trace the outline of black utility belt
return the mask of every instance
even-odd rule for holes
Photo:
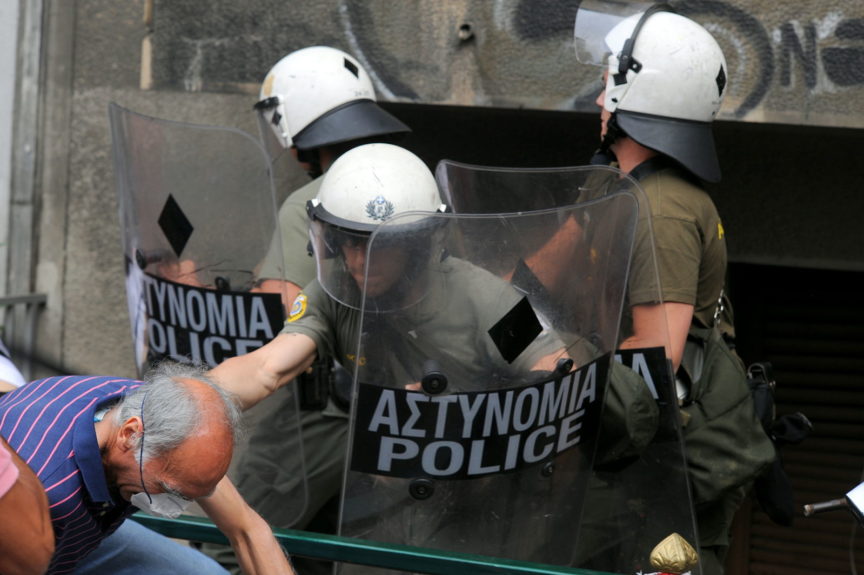
[[[297,377],[299,395],[300,409],[304,411],[320,411],[327,407],[329,400],[340,409],[347,413],[350,407],[352,380],[350,373],[331,358],[318,358],[307,371]]]

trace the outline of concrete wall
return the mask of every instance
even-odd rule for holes
[[[38,211],[33,223],[38,250],[31,275],[33,289],[50,295],[40,328],[40,355],[67,371],[135,374],[123,279],[123,267],[107,113],[109,101],[145,114],[175,120],[235,127],[254,134],[257,129],[251,109],[261,77],[286,52],[311,44],[329,44],[355,53],[373,71],[381,98],[416,130],[407,144],[431,164],[443,157],[492,165],[559,165],[584,163],[597,140],[598,120],[591,103],[599,87],[598,71],[576,65],[569,36],[576,3],[547,0],[457,1],[244,1],[47,0],[45,10],[37,180]],[[718,142],[726,180],[714,191],[729,230],[733,259],[864,269],[857,215],[863,213],[860,163],[855,152],[864,121],[864,3],[796,1],[684,2],[682,10],[705,22],[725,45],[730,65],[730,94],[718,127]],[[303,174],[289,175],[299,184]]]
[[[142,46],[148,31],[145,15],[146,2],[138,1],[89,0],[73,2],[60,1],[51,3],[52,10],[47,20],[49,40],[44,98],[45,120],[41,134],[41,214],[36,223],[40,249],[35,272],[35,290],[50,295],[40,328],[39,356],[67,371],[135,375],[123,279],[123,261],[108,120],[108,106],[111,101],[148,115],[183,121],[238,127],[254,134],[256,129],[247,96],[224,94],[201,95],[167,90],[141,90]]]
[[[9,218],[12,146],[13,134],[13,117],[15,89],[18,7],[16,3],[0,4],[0,222],[8,222]],[[7,273],[9,226],[0,226],[0,278],[5,278]],[[0,296],[5,295],[5,282],[0,282]]]
[[[392,101],[563,110],[592,111],[599,71],[576,62],[572,37],[577,0],[415,0],[394,2],[390,0],[328,0],[305,3],[270,0],[210,2],[156,1],[153,8],[151,84],[157,89],[214,92],[233,90],[254,93],[272,63],[288,52],[315,43],[332,45],[354,53],[374,76],[380,96]],[[683,13],[705,25],[723,46],[729,69],[729,94],[720,118],[816,125],[864,126],[864,3],[838,0],[769,2],[749,0],[685,0],[672,3]]]

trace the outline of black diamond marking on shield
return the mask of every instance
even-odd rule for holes
[[[280,113],[275,111],[271,119],[271,123],[274,125],[278,126],[281,121],[282,117]]]
[[[344,67],[350,71],[354,76],[359,78],[359,70],[357,66],[352,62],[346,58],[344,60]]]
[[[179,258],[194,229],[192,225],[172,195],[169,196],[158,219],[158,224],[168,240],[177,257]]]
[[[724,90],[726,85],[727,81],[724,68],[721,64],[718,75],[716,79],[716,83],[718,88],[718,95],[722,96]]]
[[[523,297],[517,304],[488,331],[490,336],[504,359],[509,363],[513,362],[536,338],[542,331],[542,327],[536,315],[527,298]]]

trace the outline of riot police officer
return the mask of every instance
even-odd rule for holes
[[[551,371],[563,350],[559,341],[546,329],[515,359],[505,360],[486,331],[523,298],[508,282],[463,260],[447,256],[443,246],[444,228],[434,214],[446,211],[433,176],[422,160],[406,150],[389,144],[369,144],[351,150],[342,155],[325,174],[317,197],[309,202],[310,234],[319,276],[297,296],[281,335],[254,352],[227,360],[212,370],[212,376],[237,395],[245,408],[254,405],[303,372],[319,356],[332,356],[352,371],[360,366],[375,366],[380,377],[408,387],[421,379],[414,369],[431,349],[448,349],[442,360],[455,381],[485,380],[478,373],[490,362],[479,358],[498,358],[494,368],[504,376],[539,369]],[[348,419],[331,417],[322,419],[304,439],[304,447],[314,461],[326,456],[331,462],[326,469],[310,474],[310,501],[338,496],[347,447]],[[357,357],[361,317],[361,288],[366,290],[366,310],[406,310],[420,325],[409,337],[397,338],[402,349],[385,348]],[[369,237],[381,224],[407,212],[416,215],[402,217],[397,226],[376,232],[375,248],[368,248]],[[405,315],[382,312],[383,322]],[[320,481],[325,472],[332,480]],[[326,426],[327,436],[318,431]]]
[[[657,302],[653,275],[639,254],[650,249],[646,232],[639,235],[629,291],[633,329],[620,347],[633,348],[666,345],[675,370],[685,371],[685,345],[691,328],[712,328],[718,322],[731,337],[731,311],[723,295],[727,263],[725,235],[720,217],[702,182],[718,182],[721,174],[712,134],[712,124],[727,91],[727,66],[721,48],[708,31],[694,21],[673,12],[662,4],[623,18],[608,30],[596,16],[605,10],[598,2],[584,2],[576,21],[577,53],[583,62],[599,63],[605,58],[604,89],[595,101],[601,111],[601,144],[596,163],[616,162],[619,168],[637,180],[647,196],[663,301]],[[745,493],[741,484],[718,499],[706,500],[695,491],[703,573],[722,573],[732,519]],[[679,379],[678,398],[686,404],[690,390]]]
[[[308,225],[305,211],[306,203],[317,195],[321,176],[342,153],[364,143],[393,141],[411,130],[407,126],[377,105],[375,93],[369,74],[353,57],[337,49],[321,46],[313,46],[296,51],[284,57],[271,68],[261,86],[260,99],[256,106],[261,121],[272,134],[281,148],[289,150],[314,180],[290,195],[280,208],[279,215],[282,245],[272,245],[264,261],[258,277],[265,278],[260,287],[263,291],[281,291],[283,286],[269,283],[284,279],[290,284],[285,295],[287,303],[292,302],[301,288],[315,277],[314,261],[306,256],[308,240]]]
[[[322,174],[346,151],[365,143],[394,140],[410,131],[406,125],[377,105],[375,91],[369,74],[353,56],[332,47],[312,46],[287,54],[270,69],[261,86],[259,100],[256,104],[263,137],[275,140],[275,155],[289,151],[313,179],[307,184],[290,194],[278,210],[280,234],[275,236],[260,268],[259,281],[253,291],[281,293],[287,308],[316,274],[315,262],[310,256],[306,203],[318,194]],[[323,354],[309,371],[300,374],[301,423],[306,443],[303,453],[306,459],[309,501],[305,513],[297,520],[295,509],[284,504],[304,488],[302,472],[293,465],[294,457],[279,458],[279,450],[295,451],[301,448],[286,439],[284,413],[277,405],[270,406],[257,424],[246,449],[236,464],[235,478],[238,488],[246,500],[274,526],[331,531],[335,529],[337,501],[329,499],[340,484],[346,405],[334,391],[344,390],[345,373]],[[206,545],[207,552],[227,566],[233,566],[233,552],[229,549]],[[325,569],[320,562],[299,558],[296,562],[303,573]],[[282,393],[274,402],[294,401],[293,397]]]
[[[406,309],[425,323],[424,337],[451,339],[446,346],[438,340],[437,347],[451,348],[465,370],[473,369],[472,357],[495,354],[485,348],[491,344],[486,330],[523,297],[509,283],[491,273],[445,253],[442,226],[431,214],[447,212],[431,172],[417,156],[402,148],[388,144],[367,144],[345,153],[325,175],[317,197],[308,203],[311,239],[319,276],[297,296],[281,334],[267,345],[247,355],[234,357],[214,368],[212,374],[237,395],[245,408],[255,405],[307,368],[316,355],[331,355],[352,369],[369,361],[355,356],[360,325],[361,294],[365,291],[367,312]],[[501,369],[515,372],[536,369],[554,370],[555,362],[551,357],[563,355],[560,341],[545,328],[517,358],[502,362]],[[368,248],[369,237],[384,222],[410,212],[398,225],[380,231],[373,251]],[[390,350],[386,361],[393,361],[388,376],[392,376],[407,359]],[[423,349],[423,338],[415,333],[412,349]],[[401,373],[404,385],[416,382],[409,373]],[[441,309],[445,297],[450,309]]]

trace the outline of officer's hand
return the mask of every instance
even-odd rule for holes
[[[159,275],[164,279],[178,283],[195,287],[207,287],[198,279],[196,263],[192,260],[174,260],[159,263]]]

